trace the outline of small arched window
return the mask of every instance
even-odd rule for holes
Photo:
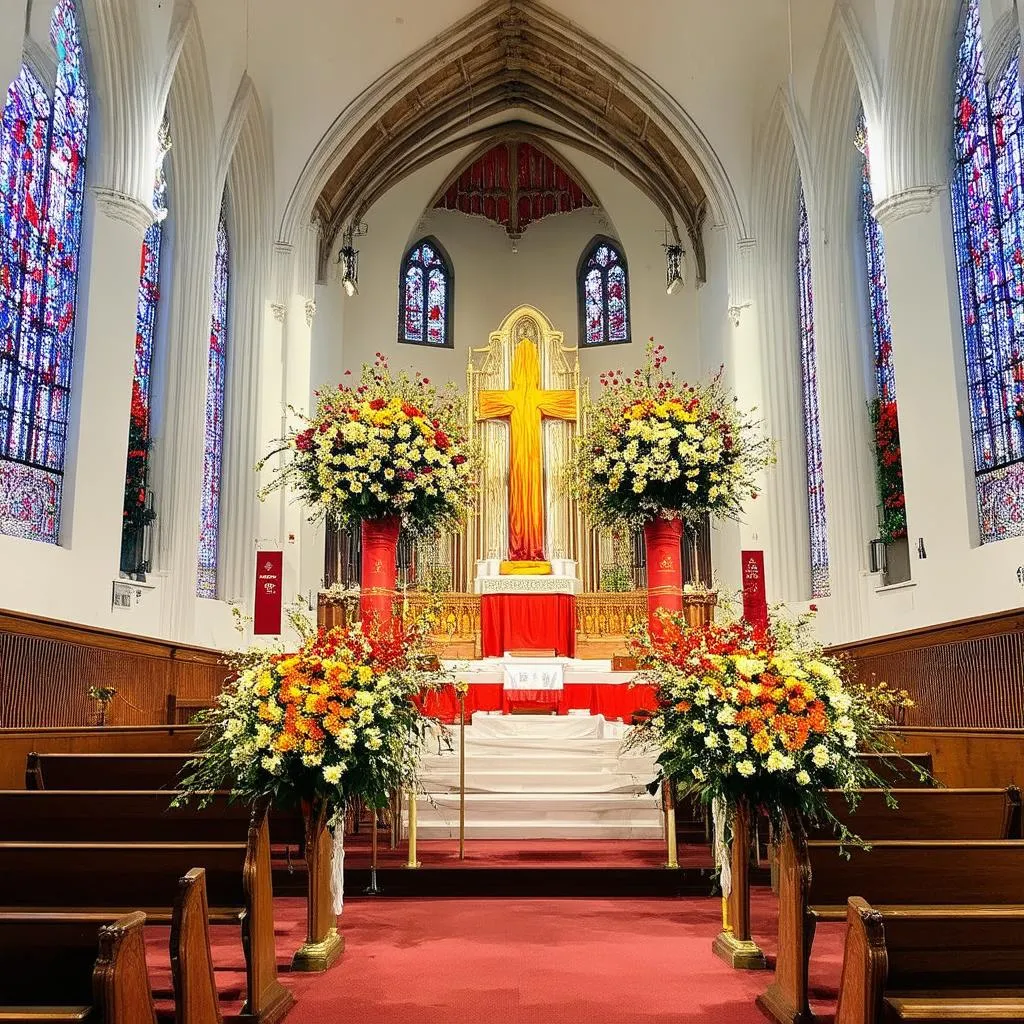
[[[625,257],[618,245],[609,238],[599,236],[592,241],[580,259],[577,275],[580,335],[585,345],[628,343],[631,339],[628,294],[628,270]]]
[[[399,342],[440,347],[453,347],[452,330],[453,298],[453,274],[451,262],[436,239],[429,237],[416,242],[403,259],[400,278],[399,319]]]

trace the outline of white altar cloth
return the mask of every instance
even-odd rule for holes
[[[621,733],[613,737],[608,734],[616,731],[608,728],[609,724],[602,715],[572,715],[568,716],[544,715],[519,716],[515,715],[492,715],[476,711],[472,716],[472,737],[474,741],[487,738],[521,741],[525,739],[541,739],[551,741],[586,739],[618,738]]]

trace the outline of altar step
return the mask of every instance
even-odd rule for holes
[[[559,838],[658,839],[664,836],[659,802],[645,793],[641,796],[634,792],[614,793],[534,792],[466,793],[466,835],[474,839]],[[457,792],[450,794],[430,793],[417,801],[418,833],[424,839],[457,838],[459,823],[459,798]]]
[[[472,770],[466,769],[466,793],[473,794],[635,794],[650,781],[650,772],[635,774],[610,769],[593,772],[557,770],[553,771],[546,767],[528,770],[516,765],[507,769],[476,770],[478,761],[474,758]],[[454,766],[446,765],[428,768],[422,779],[432,794],[459,793],[459,774],[457,762]]]

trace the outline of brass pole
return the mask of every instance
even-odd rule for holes
[[[408,860],[406,866],[408,868],[417,868],[421,865],[417,858],[417,812],[416,795],[414,791],[410,790],[408,794],[409,806]]]
[[[663,779],[662,786],[666,828],[667,858],[666,869],[679,869],[676,827],[676,812],[673,785],[671,779]]]
[[[465,691],[460,688],[458,693],[460,708],[460,750],[459,754],[460,760],[459,772],[460,778],[460,810],[459,833],[459,860],[465,860],[465,833],[466,799],[465,776]]]
[[[365,891],[366,895],[378,895],[380,891],[377,884],[378,840],[378,823],[377,819],[378,811],[376,807],[371,807],[372,816],[371,827],[371,868],[370,883]]]

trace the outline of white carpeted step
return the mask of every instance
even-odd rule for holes
[[[504,771],[519,772],[523,771],[554,775],[588,772],[599,773],[630,773],[649,781],[657,774],[653,758],[642,756],[633,757],[595,756],[590,757],[540,753],[534,752],[516,757],[471,754],[467,751],[466,761],[467,771],[500,772]],[[432,754],[423,756],[420,761],[422,774],[442,774],[458,770],[459,758],[457,752],[440,755]]]
[[[641,792],[653,776],[650,772],[633,773],[620,771],[574,771],[526,770],[518,767],[502,770],[477,771],[475,761],[467,764],[466,791],[472,793],[634,793]],[[457,763],[453,766],[430,765],[422,768],[420,782],[421,788],[428,793],[459,793],[459,774]]]
[[[592,822],[547,822],[495,821],[466,823],[466,839],[603,839],[664,840],[664,832],[661,824],[617,818],[614,822],[596,824]],[[418,837],[423,840],[453,840],[458,838],[458,817],[451,823],[431,822],[418,827]]]
[[[466,818],[467,836],[474,838],[546,838],[578,836],[592,838],[661,838],[663,834],[662,817],[658,801],[646,794],[515,793],[488,794],[466,793]],[[458,834],[459,800],[457,794],[431,794],[419,798],[417,805],[418,831],[422,838],[442,838]]]

